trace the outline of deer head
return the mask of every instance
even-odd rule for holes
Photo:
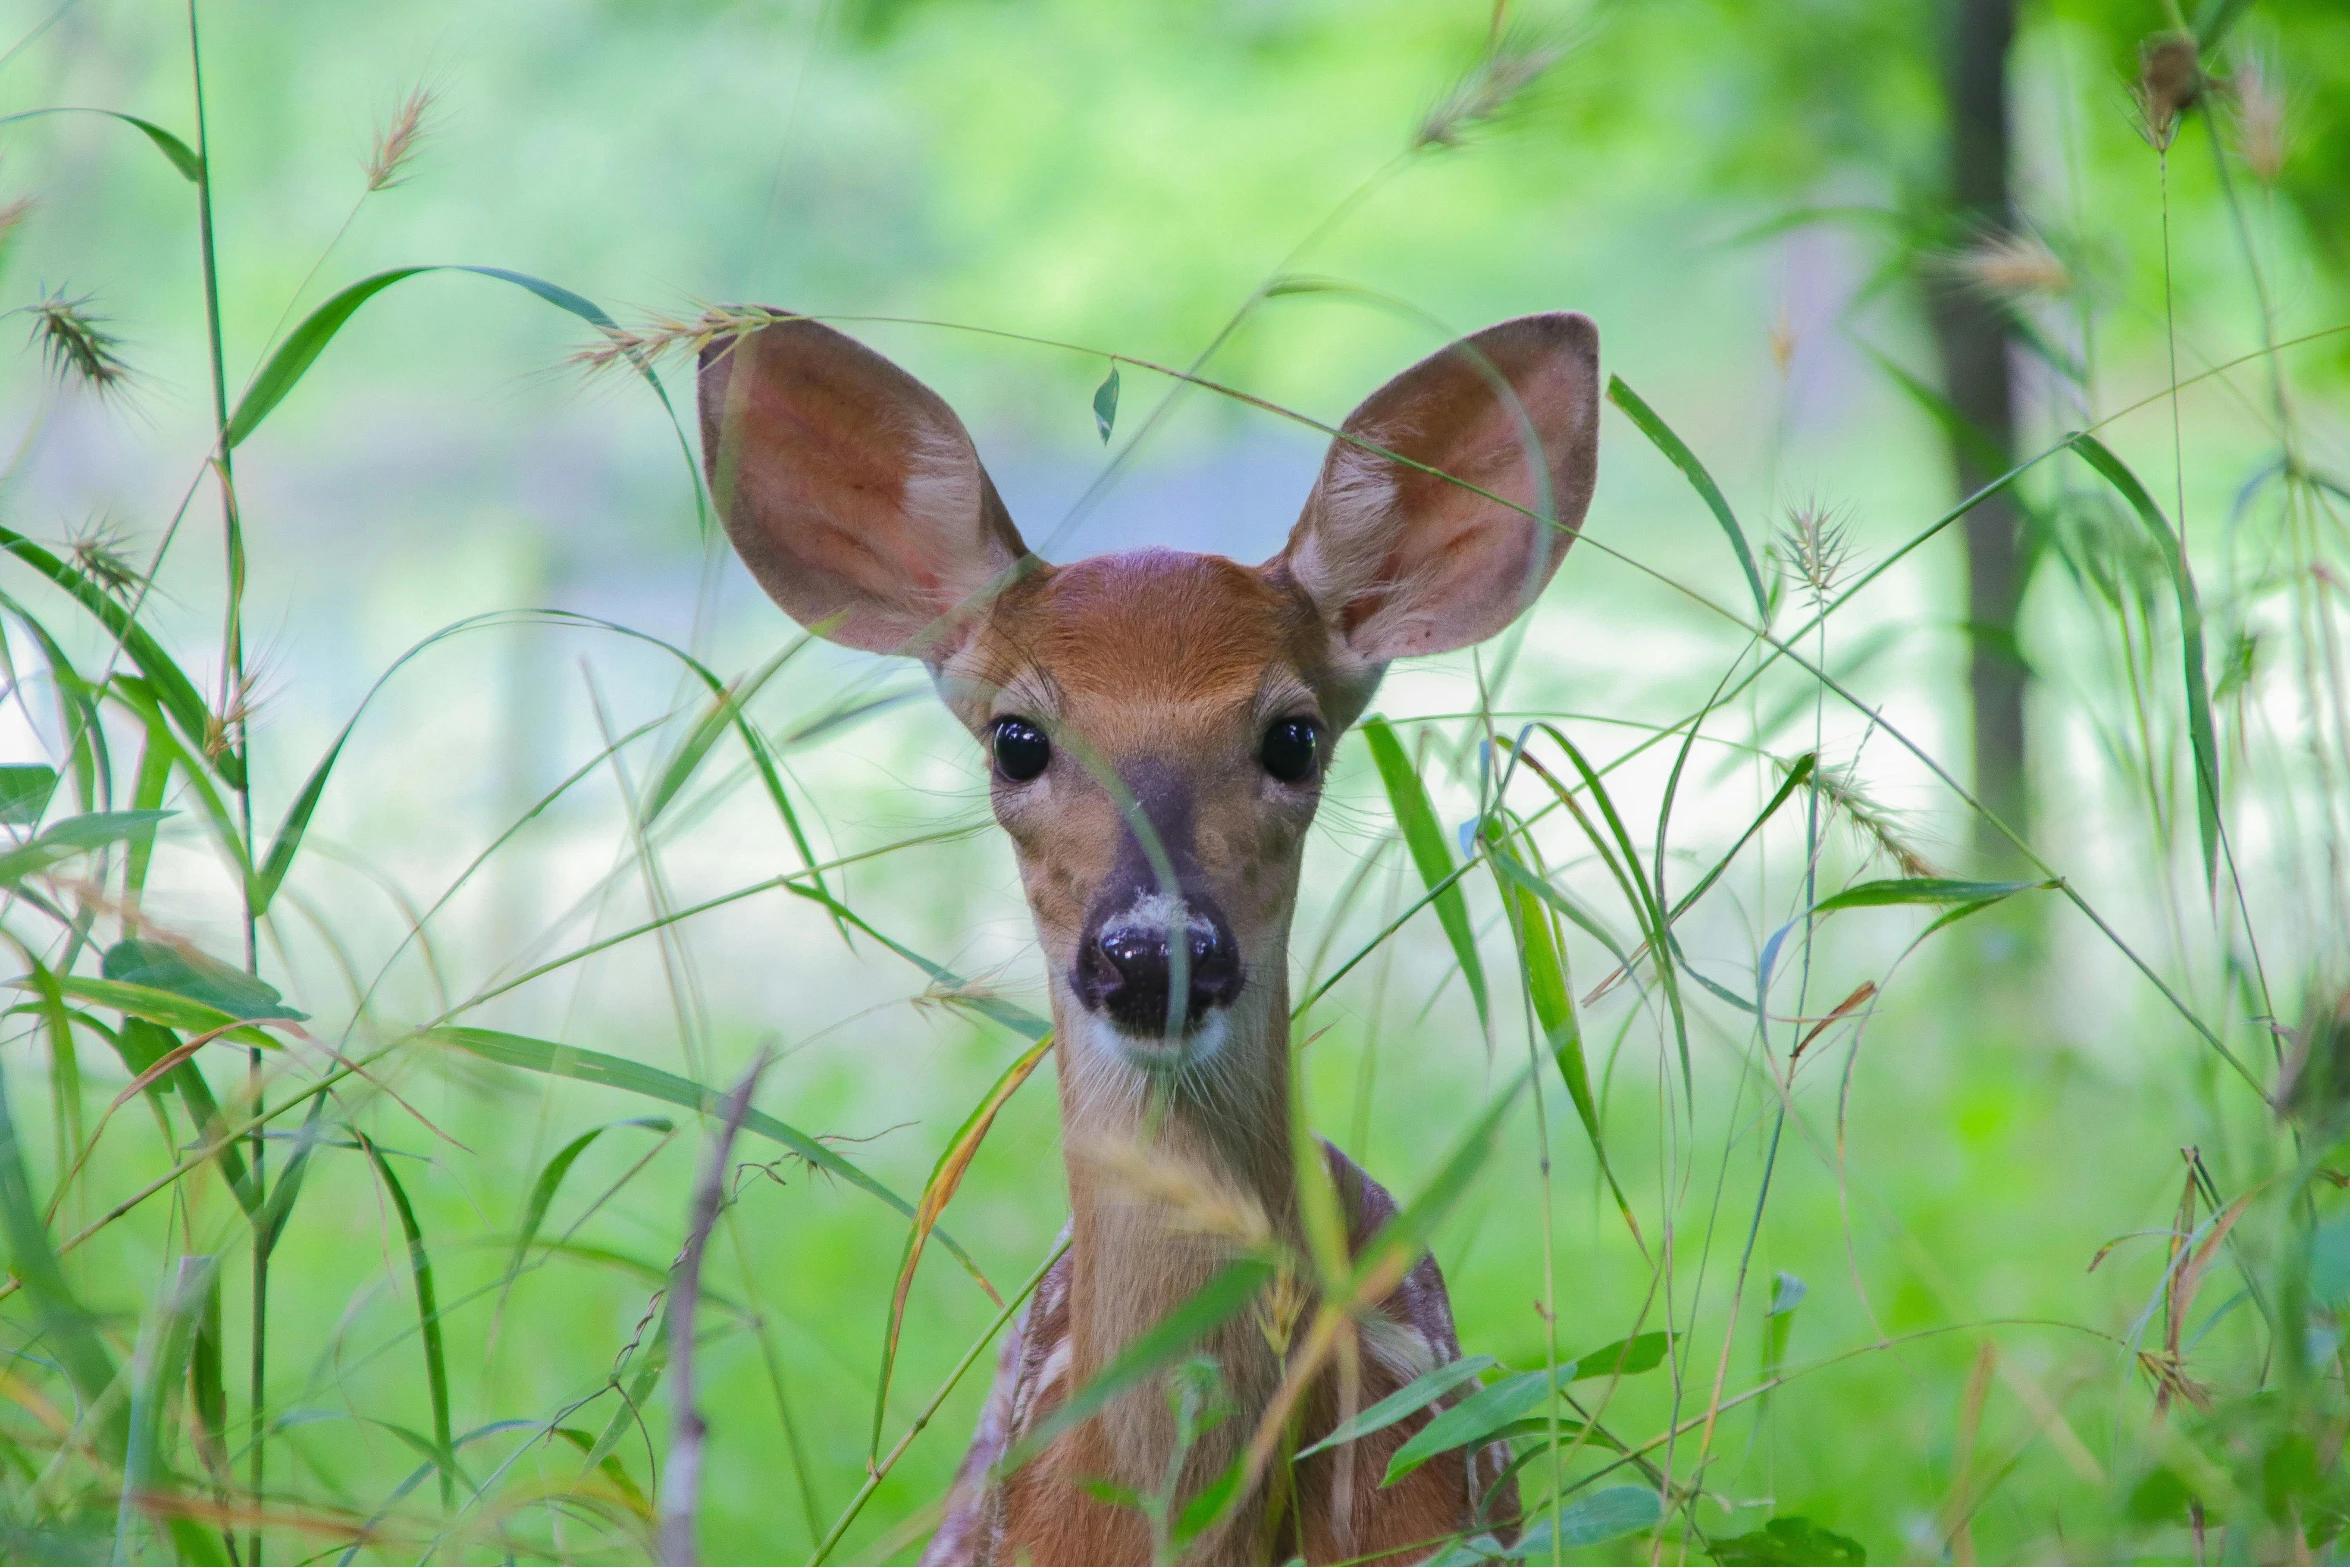
[[[923,659],[947,705],[990,754],[994,814],[1013,840],[1048,973],[1067,1071],[1177,1078],[1246,1067],[1231,1056],[1285,1048],[1286,949],[1303,847],[1332,750],[1393,658],[1459,649],[1503,630],[1550,581],[1588,507],[1597,460],[1597,333],[1586,316],[1560,313],[1511,320],[1453,344],[1394,378],[1345,420],[1285,548],[1261,565],[1155,548],[1050,566],[1028,553],[961,422],[937,395],[879,354],[812,320],[790,318],[711,345],[703,357],[699,392],[706,464],[730,537],[755,578],[795,620],[840,644]]]

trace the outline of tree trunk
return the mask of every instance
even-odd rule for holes
[[[2016,639],[2016,621],[2023,585],[2019,511],[2004,493],[1974,508],[1964,520],[1968,567],[1969,679],[1973,726],[1975,793],[1985,807],[2020,834],[2028,829],[2029,801],[2026,767],[2025,674]],[[1953,0],[1947,75],[1951,234],[1958,243],[2012,231],[2014,216],[2010,191],[2007,57],[2015,26],[2015,0]],[[2009,322],[2005,306],[1946,267],[1935,267],[1926,279],[1931,319],[1943,362],[1946,399],[1982,441],[1952,438],[1951,451],[1961,494],[1970,494],[2012,466],[2014,438]],[[1974,826],[1975,857],[1980,869],[2010,863],[2014,851],[2000,832],[1979,815]]]

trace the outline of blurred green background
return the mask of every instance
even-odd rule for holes
[[[1381,380],[1458,332],[1536,310],[1580,309],[1600,323],[1605,356],[1719,480],[1765,570],[1783,634],[1809,617],[1785,534],[1805,513],[1844,529],[1846,580],[1889,557],[1957,501],[1928,301],[1986,237],[1948,214],[1944,78],[1963,7],[1923,0],[1617,0],[1580,7],[1326,0],[821,0],[821,3],[210,4],[201,13],[220,292],[232,400],[289,326],[381,268],[435,262],[517,269],[599,301],[624,323],[758,301],[841,320],[939,389],[971,428],[1026,537],[1049,559],[1149,542],[1246,559],[1277,549],[1321,457],[1313,430],[1128,366],[1112,443],[1090,398],[1116,352],[1202,374],[1334,424]],[[1669,1284],[1619,1220],[1555,1084],[1546,1106],[1563,1347],[1681,1333],[1673,1370],[1625,1382],[1606,1418],[1628,1440],[1755,1387],[1773,1350],[1763,1313],[1781,1273],[1807,1284],[1782,1356],[1811,1370],[1652,1457],[1703,1493],[1690,1516],[1719,1537],[1799,1513],[1865,1544],[1871,1558],[2064,1561],[2106,1551],[2191,1556],[2183,1509],[2133,1503],[2157,1442],[2152,1371],[2182,1148],[2197,1147],[2219,1201],[2266,1194],[2190,1302],[2186,1374],[2226,1399],[2272,1392],[2286,1332],[2265,1268],[2307,1272],[2327,1137],[2280,1127],[2264,1095],[2307,1053],[2350,975],[2340,495],[2316,481],[2349,471],[2350,13],[2322,0],[2257,0],[2226,24],[2167,157],[2148,142],[2141,40],[2208,21],[2135,0],[2022,5],[2007,58],[2016,230],[2039,247],[2000,304],[2019,328],[2016,454],[2132,408],[2100,434],[2177,511],[2209,615],[2234,878],[2203,882],[2172,592],[2135,519],[2069,457],[2028,476],[2033,563],[2011,644],[2029,671],[2031,844],[2111,929],[2043,892],[1937,934],[1913,955],[1931,910],[1859,910],[1826,923],[1759,1042],[1750,1017],[1701,999],[1685,1096],[1668,1026],[1636,986],[1585,1007],[1611,1155],[1652,1248],[1670,1236]],[[504,284],[456,272],[415,277],[371,300],[237,456],[264,838],[384,670],[468,616],[545,607],[629,626],[689,650],[731,680],[795,632],[697,519],[692,478],[663,406],[627,371],[569,362],[596,334]],[[709,697],[660,648],[587,626],[488,625],[406,665],[367,705],[337,763],[287,893],[264,924],[259,964],[324,1039],[381,1039],[596,940],[798,867],[798,853],[739,749],[722,746],[649,827],[649,785]],[[648,1107],[424,1047],[397,1052],[339,1114],[392,1149],[434,1253],[475,1533],[448,1558],[637,1554],[626,1527],[541,1500],[576,1481],[549,1424],[601,1431],[684,1227],[699,1133],[609,1132],[581,1155],[548,1211],[565,1241],[498,1288],[528,1190],[550,1156],[589,1127]],[[186,512],[141,615],[203,689],[220,686],[218,511],[201,465],[214,434],[192,187],[137,133],[94,115],[0,125],[1,307],[86,296],[132,371],[104,398],[46,373],[29,346],[0,387],[11,455],[0,522],[146,559]],[[1023,1043],[945,1004],[916,968],[771,890],[624,941],[469,1010],[466,1020],[730,1082],[762,1043],[782,1052],[759,1101],[904,1192],[918,1191],[953,1130]],[[1781,666],[1711,718],[1672,802],[1668,858],[1683,890],[1742,833],[1782,774],[1816,749],[1845,794],[1819,799],[1820,883],[1979,867],[1971,778],[1966,563],[1956,528],[1909,554],[1804,643],[1854,700]],[[791,1164],[745,1182],[714,1251],[709,1560],[802,1560],[864,1478],[876,1370],[903,1222],[856,1190]],[[918,671],[814,646],[761,688],[751,707],[822,860],[974,828],[858,864],[833,889],[889,935],[1025,1006],[1045,1005],[1009,850],[989,829],[983,764]],[[1612,758],[1753,664],[1749,633],[1668,583],[1752,615],[1736,558],[1682,474],[1612,409],[1585,539],[1535,613],[1505,676],[1464,656],[1391,673],[1380,707],[1399,720],[1475,709],[1558,717],[1594,756]],[[427,1419],[408,1254],[368,1161],[323,1149],[273,1264],[268,1385],[272,1562],[341,1550],[303,1514],[428,1513],[416,1452]],[[1315,1125],[1398,1191],[1415,1190],[1526,1046],[1513,1001],[1486,1040],[1433,920],[1411,923],[1309,1018],[1305,1091]],[[1,5],[0,113],[76,104],[134,112],[192,138],[186,18],[146,3]],[[1539,1165],[1531,1116],[1436,1247],[1471,1349],[1540,1363]],[[1296,950],[1325,974],[1417,894],[1368,758],[1343,752],[1308,860]],[[1039,1077],[1007,1110],[945,1220],[1000,1287],[1026,1277],[1066,1211],[1051,1088]],[[153,1201],[66,1259],[126,1357],[185,1250],[238,1257],[241,1220],[216,1183]],[[1802,911],[1806,807],[1778,819],[1680,933],[1691,971],[1751,995],[1758,951]],[[234,962],[236,881],[178,784],[140,912],[154,928]],[[63,1559],[92,1540],[105,1483],[54,1458],[38,1409],[0,1406],[12,1451],[10,1527]],[[892,1442],[995,1314],[935,1248],[913,1293],[888,1419]],[[984,1388],[974,1375],[888,1475],[837,1559],[871,1558],[945,1488]],[[170,1166],[164,1131],[127,1105],[53,1222],[78,1230]],[[0,1047],[44,1202],[63,1104],[34,1018]],[[8,761],[59,763],[60,714],[39,650],[12,623]],[[1447,826],[1477,808],[1474,726],[1411,728]],[[1609,776],[1651,853],[1676,743]],[[1558,839],[1553,868],[1621,933],[1636,930],[1588,843]],[[430,95],[412,162],[366,194],[369,150],[414,90]],[[669,719],[467,867],[601,745]],[[2254,1066],[2257,1086],[2222,1065],[2127,952]],[[667,1407],[616,1450],[649,1494]],[[1489,880],[1471,900],[1497,975],[1514,962]],[[2247,1501],[2230,1559],[2287,1559]],[[89,1119],[130,1078],[85,1045]],[[1789,1062],[1790,1046],[1856,986],[1882,989]],[[102,662],[106,638],[63,610],[47,618],[69,651]],[[1515,68],[1534,78],[1486,115],[1457,96]],[[1614,966],[1570,937],[1579,993]],[[67,601],[28,577],[0,586],[46,613]],[[229,1335],[235,1418],[244,1422],[242,1325]],[[225,1313],[249,1311],[243,1262],[226,1267]],[[2316,1443],[2313,1474],[2338,1468],[2339,1430]]]

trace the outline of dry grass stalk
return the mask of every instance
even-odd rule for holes
[[[2159,151],[2166,152],[2174,141],[2181,116],[2201,99],[2208,82],[2201,69],[2196,41],[2185,33],[2166,33],[2149,36],[2140,46],[2140,74],[2133,93],[2147,140]]]
[[[2231,81],[2238,151],[2252,175],[2264,185],[2275,185],[2290,151],[2286,94],[2280,79],[2282,73],[2275,63],[2257,52],[2246,55]]]
[[[2069,295],[2076,283],[2069,267],[2040,237],[2028,233],[1988,234],[1953,257],[1949,265],[1958,276],[1981,292],[2008,301]]]
[[[1934,878],[1942,874],[1923,853],[1903,837],[1900,823],[1893,813],[1869,797],[1858,781],[1857,762],[1836,767],[1820,766],[1813,771],[1810,785],[1865,843],[1890,858],[1906,878]]]
[[[61,293],[45,296],[36,304],[26,307],[33,320],[31,339],[40,346],[45,363],[60,380],[78,380],[102,398],[121,391],[129,380],[129,368],[118,352],[119,340],[104,328],[104,318],[88,313],[89,297],[69,298]]]
[[[1225,1239],[1247,1250],[1262,1249],[1272,1241],[1272,1228],[1261,1204],[1191,1161],[1126,1140],[1106,1139],[1071,1148],[1070,1155],[1109,1191],[1126,1200],[1153,1204],[1170,1210],[1170,1227],[1179,1232]]]
[[[800,317],[793,313],[746,306],[708,307],[691,320],[667,315],[650,315],[641,326],[604,328],[605,342],[579,350],[570,356],[569,362],[594,374],[624,362],[640,370],[683,348],[697,356],[713,341]]]
[[[425,136],[425,119],[438,94],[421,85],[410,92],[385,125],[378,127],[366,169],[366,189],[372,194],[406,182],[407,168]]]
[[[1486,54],[1425,117],[1412,137],[1412,148],[1459,145],[1469,131],[1495,122],[1556,64],[1564,53],[1558,46],[1530,39],[1504,39]]]

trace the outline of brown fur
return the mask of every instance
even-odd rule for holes
[[[1070,1153],[1071,1247],[1010,1343],[952,1508],[925,1562],[956,1567],[1140,1567],[1151,1554],[1141,1517],[1086,1494],[1087,1479],[1152,1490],[1175,1452],[1176,1431],[1159,1386],[1133,1390],[997,1485],[987,1479],[996,1458],[1123,1348],[1187,1300],[1242,1248],[1304,1253],[1290,1126],[1287,946],[1304,844],[1331,745],[1360,714],[1389,658],[1467,645],[1506,626],[1551,577],[1589,501],[1596,445],[1597,337],[1583,317],[1544,315],[1492,328],[1402,374],[1349,419],[1287,549],[1263,566],[1155,549],[1053,567],[1026,555],[960,423],[937,397],[880,356],[813,322],[794,320],[713,346],[701,383],[705,458],[731,535],[757,578],[791,614],[850,645],[923,656],[949,706],[983,745],[997,720],[1015,716],[1049,735],[1053,759],[1034,780],[993,779],[993,809],[1015,845],[1052,992],[1065,1145]],[[1277,1507],[1263,1484],[1185,1559],[1209,1567],[1254,1567],[1298,1553],[1314,1564],[1388,1552],[1397,1562],[1424,1559],[1449,1535],[1515,1514],[1506,1486],[1483,1518],[1475,1506],[1499,1472],[1494,1453],[1447,1454],[1392,1488],[1378,1485],[1388,1457],[1426,1415],[1297,1465],[1294,1505]],[[1071,979],[1109,899],[1134,895],[1220,914],[1245,979],[1198,1034],[1138,1041],[1083,1002]],[[1356,1335],[1352,1393],[1337,1370],[1320,1376],[1302,1406],[1305,1442],[1459,1351],[1440,1275],[1424,1258]],[[1236,1410],[1186,1460],[1188,1489],[1220,1473],[1257,1425],[1289,1367],[1283,1327],[1261,1302],[1206,1339]],[[1259,759],[1268,726],[1289,719],[1316,725],[1319,763],[1303,781],[1282,782]],[[1358,1246],[1394,1211],[1383,1190],[1333,1152],[1330,1163]]]

